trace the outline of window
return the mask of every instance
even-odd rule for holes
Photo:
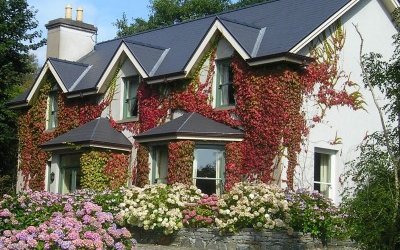
[[[151,179],[153,184],[158,183],[167,183],[168,171],[168,150],[167,146],[155,146],[157,147],[153,147],[152,166],[152,175]]]
[[[60,161],[61,168],[60,183],[60,193],[64,194],[73,192],[81,188],[81,177],[82,175],[80,165],[80,156],[79,154],[76,154],[72,155],[62,155]]]
[[[206,194],[221,194],[223,190],[224,177],[225,161],[225,153],[223,147],[198,146],[195,150],[195,158],[193,170],[193,174],[194,184]]]
[[[139,77],[137,76],[133,76],[131,77],[127,77],[123,78],[124,85],[123,100],[123,114],[122,119],[127,119],[129,118],[136,117],[138,113],[137,91],[139,84]]]
[[[216,85],[216,107],[223,107],[235,105],[233,82],[233,74],[231,66],[231,60],[229,59],[223,59],[225,60],[220,60],[216,61],[216,67],[217,71],[216,80],[217,78]]]
[[[328,198],[332,198],[331,192],[332,186],[332,156],[331,154],[316,152],[314,154],[314,190],[318,191],[326,197]]]
[[[47,129],[53,129],[56,127],[57,127],[58,122],[57,118],[58,106],[58,90],[57,85],[54,85],[54,86],[50,92],[49,95],[48,102],[48,106],[47,125]]]

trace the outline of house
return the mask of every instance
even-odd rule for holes
[[[47,59],[34,83],[28,90],[10,102],[10,106],[20,112],[19,188],[44,189],[53,192],[70,192],[81,187],[90,187],[97,177],[87,181],[94,169],[101,168],[99,180],[111,182],[120,176],[115,169],[128,174],[127,183],[141,186],[150,183],[182,182],[195,184],[207,193],[220,193],[242,179],[257,179],[293,188],[300,187],[315,189],[339,203],[345,163],[357,155],[355,149],[367,133],[380,129],[379,119],[368,93],[351,82],[361,83],[359,60],[360,41],[355,26],[359,29],[365,40],[364,52],[374,51],[389,57],[393,50],[391,36],[398,32],[390,14],[400,5],[394,0],[276,0],[222,13],[96,44],[94,38],[97,28],[82,21],[82,10],[78,10],[77,20],[73,20],[67,6],[66,17],[50,21],[46,26],[48,32]],[[125,165],[103,155],[111,155],[129,158]],[[99,162],[92,152],[101,152],[103,156]],[[364,104],[359,96],[350,93],[362,93]]]

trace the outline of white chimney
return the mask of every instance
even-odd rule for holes
[[[83,10],[80,6],[76,11],[76,21],[80,21],[81,23],[83,20]]]
[[[51,57],[63,59],[71,61],[76,61],[93,50],[96,41],[97,29],[94,25],[88,24],[83,22],[83,9],[79,7],[76,11],[76,20],[72,20],[72,8],[70,4],[65,7],[65,18],[60,18],[49,21],[46,27],[48,31],[47,42],[47,57]]]
[[[70,4],[68,4],[67,6],[66,4],[65,11],[65,19],[72,19],[72,8]]]

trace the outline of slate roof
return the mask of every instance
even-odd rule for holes
[[[161,125],[157,127],[144,132],[133,137],[139,142],[140,142],[150,138],[170,137],[179,136],[204,137],[225,138],[234,138],[238,139],[243,138],[244,134],[241,130],[233,128],[205,117],[195,112],[186,113],[179,117]]]
[[[53,67],[64,84],[68,91],[72,91],[74,86],[74,83],[83,75],[85,71],[90,69],[90,65],[76,62],[72,62],[55,58],[48,58],[49,61]]]
[[[215,21],[219,20],[222,24],[240,45],[250,56],[249,61],[281,55],[288,52],[311,33],[348,3],[353,0],[275,0],[235,10],[213,15],[198,19],[181,23],[166,27],[140,33],[122,38],[99,43],[95,46],[93,51],[79,60],[82,66],[77,66],[70,63],[52,60],[52,64],[60,64],[57,68],[61,71],[65,67],[65,72],[60,72],[66,85],[71,86],[69,93],[87,91],[96,89],[101,78],[121,43],[125,43],[143,68],[153,78],[161,78],[167,75],[172,75],[182,73],[194,53]],[[90,65],[91,67],[75,86],[70,85],[77,80],[77,75],[84,69],[85,65]],[[25,97],[22,95],[11,102],[20,102]]]
[[[131,143],[122,133],[117,131],[111,127],[110,122],[108,118],[98,118],[87,123],[77,128],[73,129],[68,132],[61,135],[41,145],[43,149],[51,151],[53,149],[58,149],[62,147],[67,147],[71,144],[76,145],[99,147],[112,148],[119,148],[126,151],[130,151],[132,147]]]

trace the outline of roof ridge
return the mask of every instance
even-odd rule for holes
[[[96,44],[97,45],[106,43],[114,41],[121,39],[124,39],[151,32],[176,26],[185,24],[213,17],[218,17],[216,16],[221,15],[246,9],[254,7],[261,5],[268,4],[279,1],[282,1],[280,0],[266,0],[266,1],[246,6],[240,8],[232,9],[228,9],[224,11],[212,14],[197,18],[193,19],[186,20],[181,22],[168,25],[159,27],[156,28],[143,31],[129,35],[104,41],[101,42]]]
[[[188,121],[193,115],[194,114],[196,113],[194,112],[190,112],[192,113],[188,113],[189,115],[186,119],[177,130],[178,133],[182,128]]]
[[[131,41],[123,39],[122,40],[123,42],[128,43],[129,43],[141,46],[152,48],[160,50],[164,50],[169,49],[164,47],[163,47],[147,43],[139,42],[135,41]]]
[[[233,23],[244,26],[255,29],[259,30],[263,28],[264,27],[259,27],[245,23],[246,22],[242,22],[228,18],[224,17],[221,17],[217,16],[217,18],[223,21],[227,21],[228,22]]]
[[[101,117],[100,117],[96,119],[97,121],[95,126],[92,131],[90,138],[90,140],[93,140],[94,135],[97,128],[99,124],[100,120],[100,118],[103,118]]]
[[[51,57],[48,57],[48,60],[52,61],[50,60],[66,63],[73,64],[75,65],[87,67],[91,65],[89,64],[83,63],[76,61],[71,61],[63,59]]]

